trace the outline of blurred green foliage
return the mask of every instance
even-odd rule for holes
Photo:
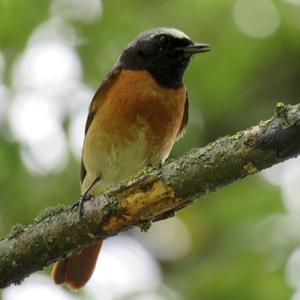
[[[108,1],[103,2],[103,16],[90,23],[68,20],[83,41],[77,47],[83,66],[85,82],[95,90],[104,76],[112,67],[122,49],[140,32],[149,28],[163,26],[175,27],[185,32],[196,41],[212,43],[214,49],[211,53],[197,57],[193,60],[185,78],[191,105],[191,119],[187,133],[174,149],[171,157],[176,157],[192,147],[204,145],[219,136],[236,132],[269,117],[278,99],[295,104],[299,99],[299,77],[300,29],[289,23],[290,4],[279,0],[274,2],[282,21],[276,32],[263,39],[253,38],[240,31],[233,19],[232,9],[234,0],[198,0]],[[203,198],[192,206],[178,214],[190,230],[193,244],[189,255],[176,261],[162,263],[164,281],[179,292],[184,299],[226,300],[230,299],[257,300],[276,300],[287,299],[293,294],[284,277],[284,264],[268,271],[266,256],[257,250],[256,244],[261,242],[255,234],[255,227],[266,217],[284,211],[279,190],[258,176],[241,181]],[[14,223],[30,223],[38,212],[46,207],[60,203],[69,204],[79,197],[79,162],[72,156],[66,169],[61,172],[41,176],[33,175],[24,167],[19,154],[19,145],[11,139],[8,127],[5,121],[1,123],[0,152],[0,233],[3,237]],[[30,36],[36,27],[50,17],[49,8],[51,1],[27,0],[0,0],[0,51],[4,56],[6,64],[4,82],[10,89],[13,64],[24,49]],[[202,117],[204,126],[200,125]]]

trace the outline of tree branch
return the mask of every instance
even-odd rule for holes
[[[0,241],[0,288],[19,282],[31,273],[35,272],[77,250],[128,229],[133,226],[138,225],[143,229],[147,229],[151,221],[162,219],[172,216],[175,212],[190,204],[195,199],[239,179],[255,173],[287,159],[296,156],[300,153],[300,104],[293,106],[286,106],[282,103],[278,103],[275,110],[275,114],[270,120],[263,122],[256,126],[231,136],[221,138],[203,148],[194,149],[174,161],[167,162],[159,173],[153,169],[145,170],[129,182],[114,187],[109,191],[93,200],[85,203],[83,217],[79,218],[78,209],[64,208],[58,208],[49,210],[36,219],[34,224],[25,227],[15,226],[9,236]]]

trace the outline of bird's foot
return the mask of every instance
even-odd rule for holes
[[[147,168],[150,168],[156,171],[157,172],[157,176],[160,178],[162,178],[162,162],[159,162],[158,164],[154,166],[150,163],[147,164]]]
[[[89,200],[92,199],[92,195],[91,197],[90,192],[95,185],[101,178],[98,176],[97,176],[89,187],[85,192],[80,198],[79,201],[74,204],[71,209],[73,209],[79,207],[79,217],[81,218],[83,214],[84,203]]]
[[[79,201],[78,201],[71,207],[72,211],[73,209],[77,209],[79,206],[79,217],[81,218],[83,216],[84,208],[84,203],[92,199],[92,197],[89,193],[85,193],[80,197]]]

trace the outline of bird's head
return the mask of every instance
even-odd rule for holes
[[[142,70],[148,70],[156,80],[162,85],[168,87],[177,87],[182,86],[182,78],[192,56],[196,54],[206,52],[210,50],[210,44],[194,43],[185,33],[173,28],[156,28],[144,32],[139,35],[125,48],[120,57],[118,63],[123,69]]]

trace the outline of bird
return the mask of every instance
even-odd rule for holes
[[[189,102],[187,92],[183,82],[183,77],[191,59],[195,54],[207,52],[212,48],[209,44],[193,42],[186,34],[175,28],[163,27],[148,30],[140,34],[123,50],[111,72],[105,78],[96,92],[90,104],[85,129],[85,134],[82,151],[80,178],[82,200],[98,196],[111,186],[127,179],[134,175],[147,166],[160,167],[168,157],[175,142],[183,136],[188,122],[189,112]],[[102,240],[96,244],[85,248],[54,264],[52,271],[52,278],[56,284],[66,284],[71,290],[78,290],[84,286],[92,276],[102,244]]]

